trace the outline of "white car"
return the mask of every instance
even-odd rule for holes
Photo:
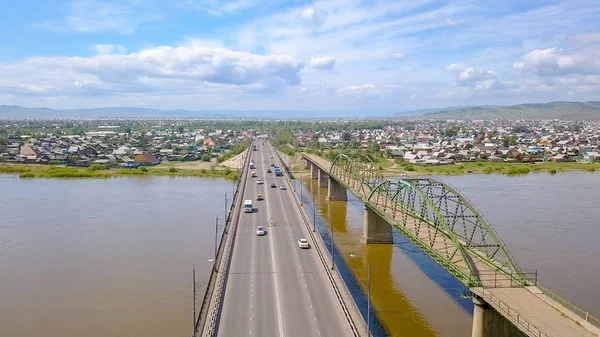
[[[262,236],[266,235],[266,231],[264,230],[263,226],[258,226],[256,231],[256,235],[258,236]]]
[[[280,190],[286,190],[287,189],[285,185],[280,185]]]
[[[264,181],[260,178],[257,179],[257,184],[264,184]]]
[[[309,249],[310,247],[309,243],[308,243],[307,239],[299,239],[298,242],[299,247],[303,249]]]

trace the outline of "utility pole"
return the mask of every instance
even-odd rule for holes
[[[331,228],[331,258],[332,256],[331,265],[331,269],[333,270],[335,269],[334,256],[334,231],[333,220],[332,216],[330,216]]]
[[[371,267],[369,263],[368,265],[368,302],[367,321],[367,337],[369,337],[371,336],[370,331],[370,323],[371,325],[370,317],[370,313],[371,307],[370,309],[371,303],[370,303],[371,283]]]
[[[300,195],[301,207],[303,204],[303,181],[301,177],[300,182]]]
[[[193,266],[193,335],[195,335],[196,329],[196,286],[195,267],[195,263]]]
[[[217,241],[218,233],[218,216],[216,217],[215,228],[215,236],[214,255],[214,261],[216,261],[217,257],[218,245]]]
[[[315,200],[315,191],[313,191],[313,224],[313,232],[317,231],[316,230],[316,208],[317,206]]]

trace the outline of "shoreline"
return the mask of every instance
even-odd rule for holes
[[[581,171],[593,173],[592,172],[600,171],[600,163],[560,162],[538,162],[534,164],[524,163],[490,162],[461,162],[453,164],[432,166],[423,166],[418,164],[404,163],[406,162],[399,163],[389,160],[375,164],[379,166],[377,171],[385,177],[391,177],[404,175],[409,176],[453,176],[477,174],[489,174],[522,175],[532,173],[543,173],[554,174],[562,172]],[[304,168],[297,157],[292,159],[291,171],[295,175],[300,175],[308,174],[311,172]]]
[[[21,178],[29,179],[34,178],[80,178],[103,179],[123,177],[142,176],[159,176],[182,177],[215,178],[224,178],[230,180],[238,180],[238,171],[226,168],[224,169],[183,169],[172,167],[160,167],[120,168],[105,168],[100,166],[80,167],[69,167],[62,165],[16,164],[0,164],[0,174],[17,174]]]

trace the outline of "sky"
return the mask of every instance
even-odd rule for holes
[[[298,1],[292,0],[135,0],[121,1],[99,0],[26,0],[16,1],[0,0],[0,104],[64,109],[124,106],[166,109],[229,110],[359,111],[368,114],[450,106],[508,104],[532,102],[600,100],[600,0],[456,0],[391,0],[383,1],[337,0]]]

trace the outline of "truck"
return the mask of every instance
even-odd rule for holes
[[[250,169],[255,169],[256,167],[256,165],[254,161],[251,161],[250,164]]]
[[[252,213],[253,211],[253,209],[252,200],[245,200],[244,203],[244,212],[247,213]]]

